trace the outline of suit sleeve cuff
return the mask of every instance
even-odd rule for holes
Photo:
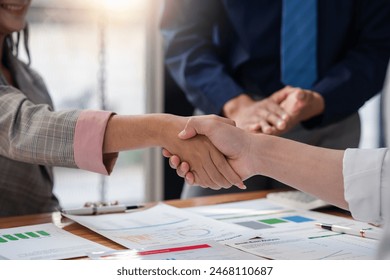
[[[77,167],[81,169],[90,171],[106,175],[110,174],[115,164],[118,154],[119,153],[103,154],[103,144],[106,127],[109,119],[115,113],[104,111],[95,111],[89,110],[81,112],[76,124],[74,140],[74,156]]]

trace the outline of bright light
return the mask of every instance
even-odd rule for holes
[[[146,10],[151,0],[84,0],[83,2],[91,11],[95,11],[99,16],[104,15],[104,17],[112,21],[134,20],[145,15],[146,14]],[[71,0],[76,1],[78,0]]]
[[[127,10],[137,10],[143,7],[145,3],[144,4],[145,0],[101,0],[102,8],[105,8],[111,12],[121,12]]]

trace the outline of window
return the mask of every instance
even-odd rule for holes
[[[147,48],[146,43],[150,38],[156,38],[158,31],[155,27],[156,19],[148,23],[148,18],[154,14],[151,10],[158,10],[159,1],[131,0],[88,0],[83,1],[71,0],[56,1],[46,0],[34,0],[28,15],[30,30],[30,49],[32,60],[31,66],[42,75],[49,89],[57,110],[69,108],[85,108],[96,109],[105,108],[121,114],[142,114],[148,111],[158,111],[154,96],[147,96],[147,85],[158,80],[154,74],[146,75],[146,63],[155,63],[147,60],[149,56],[146,52],[151,52],[153,57],[154,50],[160,47],[156,44],[153,49]],[[145,166],[149,169],[154,165],[146,165],[144,159],[152,152],[139,150],[121,153],[114,171],[111,176],[107,177],[85,171],[63,168],[55,168],[55,192],[64,208],[83,205],[87,201],[119,201],[123,203],[137,203],[151,199],[152,190],[145,190]],[[159,69],[155,66],[148,65],[148,70]],[[154,88],[160,88],[154,84]],[[146,101],[153,104],[148,105]]]

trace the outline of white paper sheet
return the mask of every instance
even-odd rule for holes
[[[214,241],[206,241],[204,242],[194,242],[178,244],[173,244],[154,247],[147,250],[140,251],[134,250],[125,250],[111,251],[91,254],[88,256],[92,259],[125,259],[148,260],[255,260],[264,259],[264,258],[247,253],[218,243]]]
[[[217,241],[228,240],[239,236],[248,229],[244,227],[232,224],[223,223],[206,217],[190,213],[187,211],[161,203],[151,208],[135,212],[127,213],[96,215],[88,216],[67,215],[65,216],[114,241],[130,249],[139,249],[162,245],[180,243],[203,240],[212,240]]]
[[[368,224],[345,218],[313,211],[302,211],[278,207],[266,199],[258,199],[247,201],[208,206],[184,208],[188,211],[205,215],[227,223],[244,226],[255,231],[254,233],[249,233],[235,239],[223,243],[247,252],[272,259],[372,259],[377,249],[378,241],[329,231],[315,227],[315,223],[321,223],[336,224],[349,227],[362,228],[373,227]]]
[[[318,231],[311,229],[306,230],[302,229],[301,233],[297,232],[290,234],[275,234],[272,232],[267,232],[256,234],[249,234],[225,243],[230,246],[253,254],[271,259],[284,260],[356,260],[360,259],[365,260],[374,258],[378,242],[375,240],[329,232],[323,232],[321,236]]]
[[[222,203],[213,205],[182,208],[188,211],[218,220],[223,220],[241,216],[262,215],[267,215],[269,214],[290,211],[291,209],[272,202],[268,199],[262,198],[263,199],[258,199],[235,202],[227,203]]]
[[[0,259],[25,260],[42,260],[65,259],[85,256],[89,253],[94,251],[111,250],[107,247],[77,236],[57,227],[54,224],[48,223],[30,226],[18,227],[4,229],[0,229]]]

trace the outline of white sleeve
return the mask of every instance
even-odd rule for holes
[[[347,149],[344,155],[343,165],[344,187],[344,192],[345,198],[349,205],[349,209],[353,217],[358,220],[378,224],[382,224],[389,214],[389,209],[385,209],[389,203],[390,199],[390,154],[386,148],[381,149]]]

